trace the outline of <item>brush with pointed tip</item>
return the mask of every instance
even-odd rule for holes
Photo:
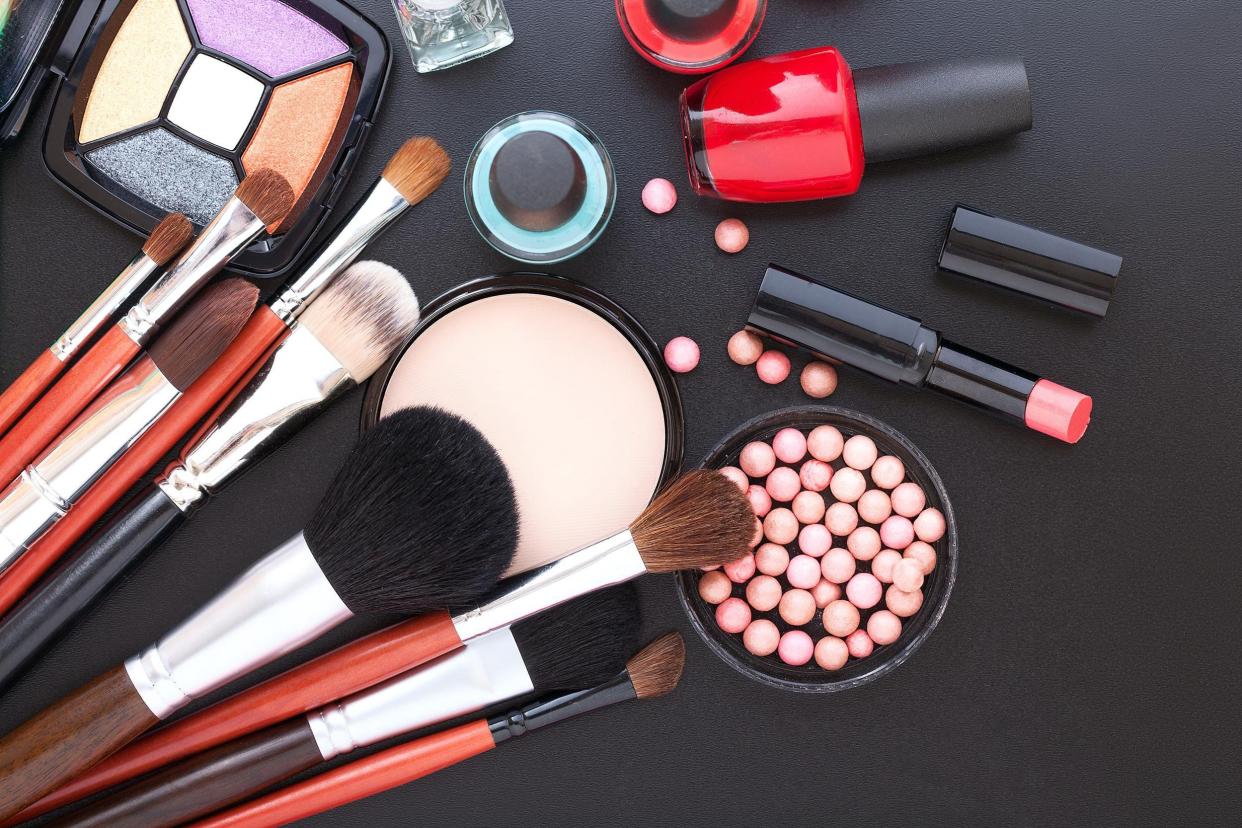
[[[553,724],[626,701],[655,699],[670,692],[678,685],[684,668],[684,642],[675,631],[657,639],[628,661],[623,672],[591,689],[567,693],[536,702],[489,719],[480,719],[399,745],[226,810],[192,824],[193,828],[264,828],[291,823],[401,786],[490,750],[498,745]]]
[[[261,169],[246,177],[214,218],[119,321],[96,342],[0,440],[0,486],[8,483],[68,426],[118,374],[139,356],[154,336],[205,284],[270,225],[274,226],[284,219],[293,206],[294,194],[288,182],[275,171]]]
[[[259,365],[250,381],[241,383],[182,450],[181,455],[155,482],[129,499],[123,508],[0,620],[0,691],[135,562],[158,546],[214,494],[277,447],[337,397],[366,380],[390,356],[418,323],[419,302],[402,274],[380,262],[359,262],[351,267],[312,304],[288,337]]]
[[[80,828],[168,828],[232,805],[346,753],[531,694],[543,695],[567,689],[595,686],[617,675],[636,646],[639,617],[636,591],[628,583],[580,598],[563,606],[484,637],[451,654],[367,690],[173,765],[52,824]]]
[[[75,357],[77,353],[95,337],[128,299],[150,278],[170,261],[189,241],[193,234],[193,226],[183,214],[174,211],[163,218],[149,236],[140,254],[133,259],[75,322],[16,379],[0,397],[0,436],[4,435],[29,407],[33,405]]]
[[[517,514],[513,489],[503,462],[479,432],[460,418],[436,409],[420,408],[398,411],[364,434],[324,495],[305,530],[260,560],[225,590],[157,642],[22,725],[0,741],[0,819],[9,817],[112,753],[188,703],[302,645],[357,614],[388,612],[414,614],[478,599],[502,574],[517,545]]]

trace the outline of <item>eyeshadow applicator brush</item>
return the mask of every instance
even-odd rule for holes
[[[437,409],[417,408],[397,412],[363,435],[317,507],[306,529],[256,563],[225,590],[157,642],[53,705],[0,740],[0,820],[11,816],[107,756],[188,703],[293,650],[357,614],[389,612],[413,614],[477,600],[498,578],[517,546],[517,518],[514,492],[503,462],[479,432],[461,419]]]
[[[400,272],[379,262],[358,262],[327,287],[286,337],[233,393],[183,449],[180,457],[156,481],[129,500],[122,510],[0,621],[0,690],[8,684],[132,564],[160,544],[222,488],[277,447],[337,397],[366,380],[407,337],[419,318],[418,300]]]
[[[151,233],[138,256],[133,259],[75,322],[16,379],[0,397],[0,437],[4,434],[56,379],[81,349],[97,335],[127,300],[152,276],[167,264],[193,237],[193,226],[183,214],[175,212],[164,217]]]
[[[593,686],[617,675],[636,646],[639,620],[637,594],[631,583],[585,596],[556,609],[484,637],[451,654],[367,690],[187,760],[51,824],[79,828],[171,828],[258,794],[297,774],[364,747],[533,693],[543,695],[560,690]]]
[[[511,740],[553,724],[626,701],[654,699],[675,690],[684,669],[684,643],[678,633],[674,632],[661,636],[629,660],[623,673],[591,689],[575,691],[526,705],[499,716],[474,721],[398,745],[224,811],[191,824],[193,828],[266,828],[288,824],[390,790],[464,761]]]

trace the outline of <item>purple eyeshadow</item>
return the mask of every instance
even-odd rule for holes
[[[344,53],[347,48],[345,43],[313,20],[278,0],[186,0],[199,36],[204,45],[229,55],[272,77],[281,76]]]

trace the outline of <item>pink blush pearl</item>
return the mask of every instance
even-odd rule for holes
[[[890,490],[894,488],[903,481],[905,473],[904,464],[899,458],[890,455],[877,458],[871,469],[871,476],[876,485],[883,489]]]
[[[752,618],[751,608],[740,598],[730,597],[717,607],[715,616],[717,624],[724,632],[736,634],[743,632],[751,622]]]
[[[920,589],[910,592],[902,591],[894,585],[887,589],[885,597],[885,603],[887,607],[894,615],[904,618],[913,616],[918,612],[922,605],[924,598]]]
[[[894,566],[902,559],[901,553],[891,549],[884,549],[878,553],[871,563],[871,573],[882,583],[892,583]]]
[[[850,504],[837,502],[827,507],[825,518],[825,524],[832,535],[841,537],[849,535],[857,528],[859,516],[855,508]]]
[[[781,585],[775,578],[764,575],[758,575],[747,584],[745,593],[747,601],[754,610],[761,612],[766,612],[772,610],[780,603],[783,592]]]
[[[798,542],[800,550],[806,555],[816,558],[820,558],[831,548],[832,538],[826,527],[818,523],[813,523],[804,527],[800,532]]]
[[[874,643],[865,630],[857,629],[846,638],[846,643],[850,655],[856,658],[865,658],[871,655],[874,649]]]
[[[800,430],[792,428],[785,428],[776,433],[772,441],[774,452],[779,460],[785,463],[792,464],[798,463],[806,456],[807,448],[807,440]]]
[[[895,642],[900,636],[902,628],[902,622],[896,615],[886,610],[882,610],[875,613],[869,618],[866,629],[869,636],[875,644],[883,646]]]
[[[733,585],[729,578],[721,571],[713,571],[705,574],[699,579],[698,588],[700,597],[706,602],[713,605],[718,605],[731,596]]]
[[[800,382],[802,389],[807,396],[816,399],[823,399],[835,392],[838,384],[837,372],[832,366],[820,361],[812,361],[805,366],[800,376]]]
[[[790,585],[799,589],[811,589],[819,582],[821,569],[820,562],[814,558],[807,555],[798,555],[789,562],[785,575]]]
[[[799,531],[799,522],[790,510],[782,507],[774,509],[768,513],[763,522],[763,531],[769,541],[778,544],[785,545],[794,541]]]
[[[750,545],[752,549],[758,546],[764,539],[764,524],[757,516],[755,519],[755,526]]]
[[[790,503],[800,490],[800,481],[797,473],[791,468],[782,466],[774,469],[768,476],[765,482],[765,488],[774,501]]]
[[[791,509],[800,522],[804,524],[819,524],[825,515],[826,505],[821,494],[811,491],[803,491],[797,493],[792,502]],[[827,529],[821,526],[825,530],[827,534]]]
[[[913,482],[906,482],[897,486],[890,495],[893,510],[896,514],[909,518],[914,518],[923,510],[926,504],[925,496],[921,488]]]
[[[882,548],[880,534],[870,527],[860,527],[849,535],[846,544],[849,551],[856,560],[868,561],[874,558]]]
[[[842,591],[839,586],[828,581],[821,579],[817,585],[811,591],[812,597],[814,598],[817,608],[821,609],[825,607],[833,601],[840,599],[842,595]]]
[[[764,350],[763,341],[758,335],[746,330],[741,330],[732,335],[727,344],[727,351],[731,360],[739,365],[746,366],[753,365],[760,357]]]
[[[698,344],[693,340],[684,336],[678,336],[668,342],[664,350],[664,358],[669,369],[676,373],[688,373],[696,368],[700,360],[700,350]]]
[[[809,635],[801,630],[794,630],[784,634],[780,639],[778,647],[778,655],[783,662],[792,666],[800,666],[809,662],[814,652],[814,645]]]
[[[764,442],[756,441],[747,444],[739,454],[739,465],[742,471],[753,478],[764,478],[775,468],[776,458],[771,446]]]
[[[753,554],[748,553],[744,556],[734,561],[727,563],[723,566],[723,572],[733,583],[740,584],[744,583],[754,576],[756,568]]]
[[[884,589],[880,581],[870,573],[858,573],[852,577],[846,586],[845,593],[850,602],[860,609],[869,609],[877,605],[883,597]]]
[[[924,577],[919,561],[912,559],[904,558],[895,565],[893,571],[893,585],[899,590],[906,592],[913,592],[922,588]]]
[[[785,547],[771,543],[764,543],[754,552],[757,570],[764,575],[773,576],[779,576],[785,572],[790,561],[790,557]]]
[[[843,458],[848,467],[861,471],[871,468],[877,458],[878,452],[874,440],[864,435],[855,435],[845,442],[843,449]]]
[[[759,377],[764,383],[774,385],[783,382],[789,375],[791,368],[790,360],[784,353],[773,350],[768,350],[763,353],[756,363],[756,371]]]
[[[654,214],[665,214],[672,210],[677,201],[677,193],[673,184],[665,178],[652,178],[644,187],[641,194],[641,199],[644,207]]]
[[[784,593],[779,602],[779,613],[781,618],[790,625],[795,627],[804,625],[812,619],[817,609],[813,598],[808,590],[794,589]]]
[[[835,426],[823,425],[812,430],[808,437],[808,448],[812,456],[816,459],[829,464],[839,458],[843,449],[844,439],[840,431]]]
[[[739,468],[731,466],[720,468],[719,472],[738,486],[739,490],[745,493],[750,485],[749,479],[745,473]]]
[[[928,543],[933,543],[939,540],[944,536],[946,529],[946,524],[944,516],[937,508],[927,508],[914,520],[913,529],[919,540]]]
[[[859,609],[847,600],[837,600],[825,607],[823,613],[823,621],[825,629],[829,634],[843,638],[859,627],[860,621]]]
[[[886,519],[881,526],[880,533],[884,546],[897,550],[904,550],[914,539],[915,529],[908,518],[896,514]]]
[[[717,225],[714,235],[716,245],[724,252],[732,254],[738,253],[745,248],[749,241],[749,231],[747,227],[741,220],[734,218],[729,218],[722,221]]]
[[[803,488],[810,492],[822,492],[828,489],[833,472],[831,466],[819,460],[812,459],[806,461],[801,467],[799,476]]]
[[[921,570],[925,576],[931,574],[935,569],[937,558],[934,548],[926,542],[920,541],[915,541],[904,550],[903,557],[915,560],[919,562]]]
[[[866,489],[866,482],[861,472],[850,467],[846,467],[839,470],[834,474],[830,483],[830,491],[837,500],[847,503],[855,503]]]
[[[872,524],[879,525],[891,515],[891,503],[887,493],[879,489],[868,489],[860,498],[857,504],[857,510],[860,517],[865,521]]]
[[[772,500],[765,487],[757,485],[750,485],[745,493],[749,501],[753,512],[759,519],[765,517],[772,508]]]
[[[849,655],[847,644],[839,638],[829,636],[821,639],[815,646],[814,655],[817,665],[826,671],[834,671],[839,669],[847,663]]]
[[[834,584],[845,584],[854,574],[856,569],[855,558],[848,550],[840,548],[833,548],[828,551],[821,560],[821,571],[825,579]]]
[[[780,634],[778,629],[772,621],[765,619],[756,619],[749,624],[743,634],[743,644],[748,651],[754,655],[762,657],[770,655],[776,651],[780,640]]]

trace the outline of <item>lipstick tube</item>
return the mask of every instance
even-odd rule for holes
[[[1080,441],[1090,421],[1092,398],[955,343],[915,319],[771,264],[767,269],[747,322],[749,329],[784,343],[801,347],[822,358],[848,365],[897,384],[930,389],[1070,444]]]

